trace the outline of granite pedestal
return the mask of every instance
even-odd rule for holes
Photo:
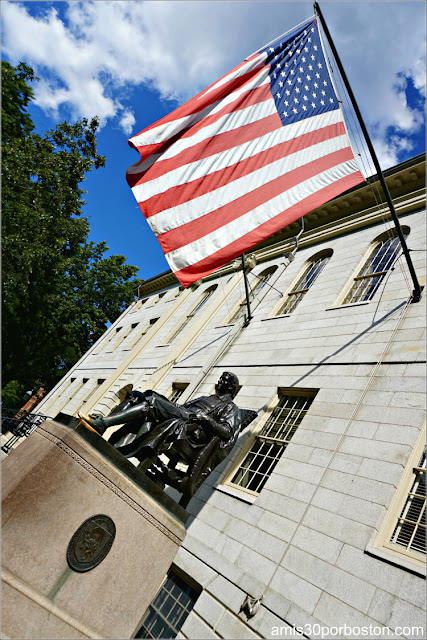
[[[8,638],[131,638],[139,627],[142,617],[160,586],[185,535],[186,512],[97,434],[88,431],[81,425],[75,429],[55,421],[46,421],[2,462],[2,632]],[[110,550],[98,566],[82,573],[72,569],[67,562],[67,549],[73,535],[86,519],[98,514],[106,515],[114,522],[116,533]]]

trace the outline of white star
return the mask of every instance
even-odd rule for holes
[[[315,81],[314,86],[316,88],[318,88],[318,85]]]
[[[292,111],[293,111],[296,115],[297,111],[294,107]]]
[[[285,110],[283,113],[286,118],[288,115],[288,114]]]
[[[284,102],[285,106],[289,106],[289,105],[288,101],[285,100]]]
[[[324,95],[325,97],[326,93],[324,90],[323,90],[321,91],[322,95]]]
[[[322,100],[319,102],[323,105],[325,105],[325,102]]]
[[[314,61],[315,60],[315,56],[313,55],[311,55],[311,59]]]
[[[304,52],[305,50],[308,54],[309,50],[308,47],[304,47]]]
[[[288,85],[291,85],[292,83],[290,79],[288,79],[287,82]]]
[[[304,57],[301,58],[302,62],[306,62],[306,58]]]
[[[272,52],[274,52],[274,50],[271,46],[269,50]]]
[[[281,96],[282,95],[278,92],[277,91],[276,95],[279,99]]]
[[[277,74],[275,73],[273,73],[273,77],[276,78],[277,76]]]
[[[291,51],[289,51],[288,55],[291,57],[293,54],[293,52]]]
[[[299,93],[300,91],[299,87],[296,87],[295,89],[296,93]]]
[[[289,97],[290,93],[289,90],[286,90],[285,92]]]
[[[313,48],[316,52],[318,48],[317,45],[314,45]]]
[[[281,68],[281,64],[279,62],[276,66],[276,69],[280,69]]]
[[[326,86],[327,86],[327,82],[325,81],[323,81],[323,85]]]
[[[307,80],[311,80],[311,76],[307,75],[306,76]]]
[[[302,105],[302,108],[305,112],[307,109],[308,108],[304,105]]]
[[[296,52],[298,55],[300,53],[300,49],[297,49]]]
[[[306,30],[303,32],[305,36],[306,34],[307,36],[307,31]]]
[[[317,98],[317,94],[313,92],[312,95],[314,98]]]
[[[311,105],[314,109],[316,106],[316,104],[312,102]]]
[[[306,97],[304,94],[303,99],[307,101],[308,100],[307,95]]]
[[[311,72],[313,69],[312,65],[309,65],[308,67]]]
[[[309,88],[306,84],[304,87],[307,92],[309,89]]]
[[[333,99],[331,98],[329,98],[329,100],[332,104],[333,103]]]
[[[311,32],[314,32],[314,27],[312,27],[311,30]]]
[[[291,75],[294,75],[295,73],[293,69],[290,70]]]
[[[318,63],[318,67],[321,68],[322,68],[322,64],[320,63]]]
[[[284,48],[283,47],[283,43],[280,43],[280,49]]]
[[[299,67],[299,70],[302,74],[304,71],[305,70],[301,67]]]
[[[311,42],[311,38],[308,38],[308,42]]]
[[[299,102],[297,98],[294,98],[294,101],[297,105]]]
[[[318,79],[320,78],[320,75],[317,73],[315,74]]]
[[[279,81],[279,83],[278,83],[280,87],[283,87],[283,82]]]

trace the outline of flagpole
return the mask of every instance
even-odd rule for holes
[[[244,255],[244,252],[241,257],[242,259],[242,266],[244,277],[246,300],[248,315],[244,326],[247,326],[252,318],[250,306],[249,295],[249,290],[247,278],[246,267]]]
[[[358,121],[363,133],[373,161],[389,207],[391,215],[395,224],[398,236],[401,243],[403,252],[405,256],[411,276],[413,281],[414,289],[412,293],[412,302],[418,302],[421,298],[422,289],[418,281],[407,244],[398,219],[391,196],[370,138],[352,90],[339,57],[338,53],[333,42],[319,6],[317,2],[314,2],[314,10],[319,19],[329,45],[331,49],[357,117]]]

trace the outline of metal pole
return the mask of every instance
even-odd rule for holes
[[[244,252],[242,255],[242,267],[244,276],[244,280],[246,297],[247,310],[248,312],[247,319],[244,326],[245,326],[249,323],[252,318],[250,306],[249,295],[249,290],[246,271],[246,267],[245,263]]]
[[[383,189],[402,247],[414,285],[414,289],[412,293],[412,302],[418,302],[421,298],[422,289],[418,281],[407,244],[398,219],[391,196],[370,138],[357,103],[334,44],[320,9],[318,3],[314,1],[314,11],[319,18],[327,40],[331,49],[344,83],[357,117],[368,147],[377,172],[378,177]]]

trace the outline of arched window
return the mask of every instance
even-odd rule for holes
[[[333,252],[330,249],[317,254],[310,259],[306,265],[301,275],[292,288],[287,294],[285,302],[280,306],[276,314],[276,315],[291,314],[304,297],[319,275],[331,257]]]
[[[401,247],[400,241],[395,232],[391,238],[388,232],[381,236],[375,241],[374,246],[367,260],[358,274],[354,279],[352,284],[341,304],[347,304],[359,302],[368,301],[372,299],[385,276],[392,267],[396,259]],[[409,227],[403,227],[402,230],[406,238],[409,233]]]
[[[206,303],[212,295],[217,288],[218,285],[213,285],[204,291],[199,299],[197,303],[176,330],[172,333],[167,342],[169,343],[173,341],[183,330],[187,326],[190,321],[201,309]]]
[[[277,266],[274,266],[267,269],[263,270],[260,275],[252,274],[254,278],[253,286],[250,287],[250,298],[255,298],[264,288],[266,284],[271,277],[277,269]],[[245,314],[246,310],[246,296],[241,299],[241,300],[237,308],[232,314],[227,321],[227,324],[234,323]]]

